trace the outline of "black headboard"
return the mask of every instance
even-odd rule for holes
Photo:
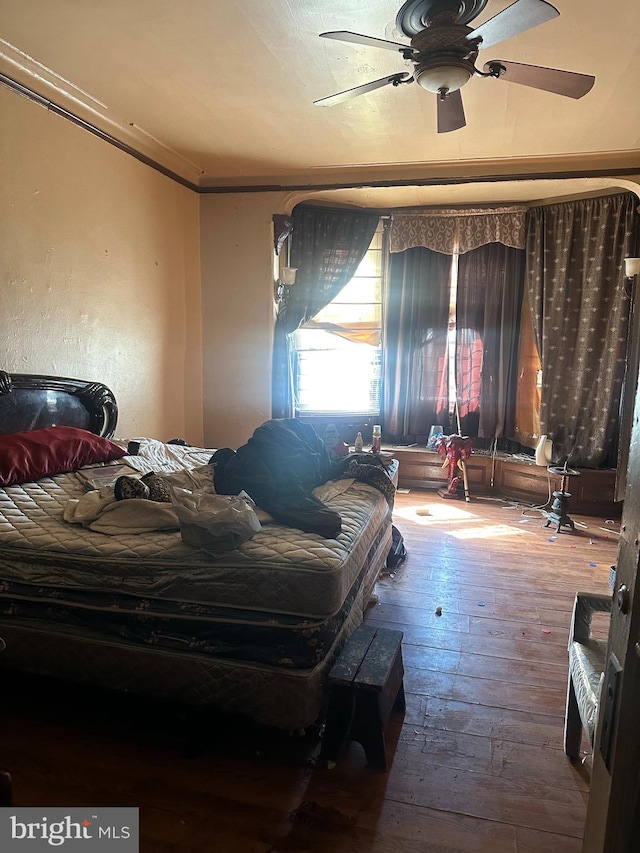
[[[57,425],[74,426],[110,438],[115,432],[118,412],[114,394],[102,383],[43,375],[9,373],[0,370],[0,435],[43,428]]]

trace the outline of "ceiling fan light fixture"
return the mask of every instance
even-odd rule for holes
[[[492,60],[484,64],[484,72],[475,66],[480,50],[511,38],[558,16],[559,12],[548,0],[516,0],[474,30],[467,24],[483,10],[488,0],[405,0],[395,21],[397,29],[410,38],[410,44],[387,40],[348,31],[327,32],[319,35],[353,44],[382,48],[396,52],[406,61],[413,63],[413,71],[389,75],[318,100],[313,103],[325,105],[340,103],[385,86],[416,82],[423,89],[437,95],[437,133],[448,133],[467,126],[460,90],[475,76],[499,79],[576,99],[585,96],[594,85],[595,76],[506,60]]]
[[[465,63],[458,62],[449,64],[439,64],[427,67],[419,67],[414,74],[414,78],[419,85],[426,90],[436,94],[442,91],[453,92],[462,88],[473,77],[474,71]]]

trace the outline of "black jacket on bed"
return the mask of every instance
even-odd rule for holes
[[[244,489],[257,505],[279,522],[328,538],[334,538],[341,530],[341,516],[327,507],[310,493],[333,476],[331,460],[322,440],[311,426],[296,419],[274,419],[266,422],[256,429],[251,438],[235,452],[229,448],[218,449],[211,459],[215,490],[220,494],[237,494]]]

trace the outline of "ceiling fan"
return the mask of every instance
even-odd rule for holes
[[[450,132],[464,127],[466,122],[460,89],[474,76],[500,79],[574,98],[581,98],[590,91],[595,81],[591,75],[497,59],[486,62],[481,72],[475,65],[480,50],[494,45],[558,16],[558,10],[545,0],[518,0],[475,29],[467,26],[485,7],[489,0],[406,0],[396,16],[396,27],[411,40],[408,45],[347,31],[324,32],[319,37],[395,51],[414,64],[413,72],[398,72],[315,101],[316,105],[328,106],[343,102],[387,85],[397,86],[415,81],[423,88],[437,95],[437,133]]]

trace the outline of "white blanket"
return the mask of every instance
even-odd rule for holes
[[[126,533],[133,534],[163,530],[180,529],[180,523],[173,504],[136,498],[119,501],[115,497],[113,487],[108,486],[98,490],[89,491],[79,499],[72,499],[66,505],[63,512],[63,517],[66,522],[81,525],[95,531],[113,535]],[[161,474],[169,485],[204,492],[213,491],[211,471],[207,464],[193,469],[182,468],[170,474]],[[126,457],[136,461],[139,457]]]
[[[137,498],[118,501],[115,497],[113,487],[105,487],[101,489],[89,491],[79,499],[71,499],[66,504],[63,513],[63,519],[68,523],[81,525],[94,531],[112,535],[145,533],[162,530],[180,529],[180,522],[173,504],[156,502]],[[184,468],[173,473],[162,475],[170,487],[189,490],[198,494],[215,494],[210,466],[204,465],[190,469]],[[256,513],[262,525],[271,522],[273,518],[266,512],[256,508]]]
[[[162,530],[179,529],[180,525],[173,505],[142,499],[116,500],[111,486],[98,490],[89,491],[79,499],[72,499],[65,505],[63,517],[66,522],[81,525],[95,531],[113,535],[126,533],[133,534]]]

